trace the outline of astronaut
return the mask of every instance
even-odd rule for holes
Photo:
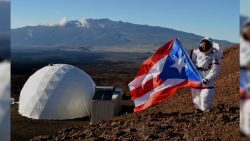
[[[213,41],[209,38],[205,38],[200,41],[200,43],[198,49],[192,49],[190,53],[190,57],[193,63],[194,64],[203,80],[202,79],[202,83],[198,86],[194,87],[191,88],[192,95],[192,99],[197,112],[207,112],[210,110],[212,103],[214,95],[214,82],[217,75],[219,74],[220,70],[220,63],[222,58],[218,43],[213,43]],[[214,46],[217,45],[217,47]]]
[[[244,25],[241,31],[240,46],[240,129],[242,133],[248,136],[250,136],[250,21],[248,20]]]

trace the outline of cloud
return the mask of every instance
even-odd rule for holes
[[[44,24],[47,26],[64,26],[67,22],[67,17],[64,17],[57,22],[51,22]]]
[[[64,26],[67,22],[67,17],[63,17],[59,22],[58,25],[60,26]]]
[[[82,17],[77,21],[79,21],[82,27],[89,27],[89,25],[86,19]]]
[[[68,19],[65,15],[62,19],[57,22],[51,23],[47,23],[44,25],[49,26],[64,26],[68,23],[69,23],[76,26],[77,27],[83,27],[88,28],[89,26],[89,25],[88,21],[84,18],[82,17],[77,20],[73,21],[68,21]]]

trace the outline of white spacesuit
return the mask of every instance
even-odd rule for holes
[[[250,89],[249,91],[250,85],[250,72],[248,67],[241,67],[240,72],[240,96],[241,94],[240,101],[240,129],[242,133],[249,136],[250,134]]]
[[[212,102],[214,95],[214,81],[220,70],[220,63],[222,58],[221,53],[219,49],[219,47],[217,47],[217,48],[212,45],[216,44],[218,46],[218,44],[213,42],[210,38],[205,38],[200,41],[200,43],[199,47],[200,48],[191,50],[190,55],[190,57],[197,69],[203,79],[202,83],[200,86],[194,87],[191,88],[193,102],[197,110],[205,111],[209,111],[210,108],[212,104]]]
[[[240,73],[240,87],[241,91],[240,108],[240,129],[243,134],[250,136],[250,37],[249,39],[250,31],[250,21],[247,21],[244,25],[242,29],[240,41],[240,68],[241,66]]]

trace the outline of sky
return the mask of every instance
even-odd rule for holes
[[[243,15],[250,17],[250,0],[240,0],[240,14]]]
[[[10,2],[6,1],[0,0],[0,39],[4,39],[9,38],[10,28]]]
[[[219,39],[228,40],[234,42],[239,42],[239,21],[240,5],[239,0],[12,0],[11,16],[11,28],[23,27],[29,25],[36,25],[52,23],[58,21],[64,17],[66,17],[70,20],[78,19],[82,17],[87,19],[90,18],[94,19],[107,18],[118,22],[119,20],[132,23],[166,27],[171,28],[204,36]]]

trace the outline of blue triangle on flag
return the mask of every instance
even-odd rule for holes
[[[178,39],[176,39],[173,44],[170,52],[167,58],[162,71],[160,75],[160,77],[162,80],[171,79],[183,79],[190,80],[199,81],[201,82],[202,80],[198,72],[192,63],[188,55],[187,55],[180,42]]]

